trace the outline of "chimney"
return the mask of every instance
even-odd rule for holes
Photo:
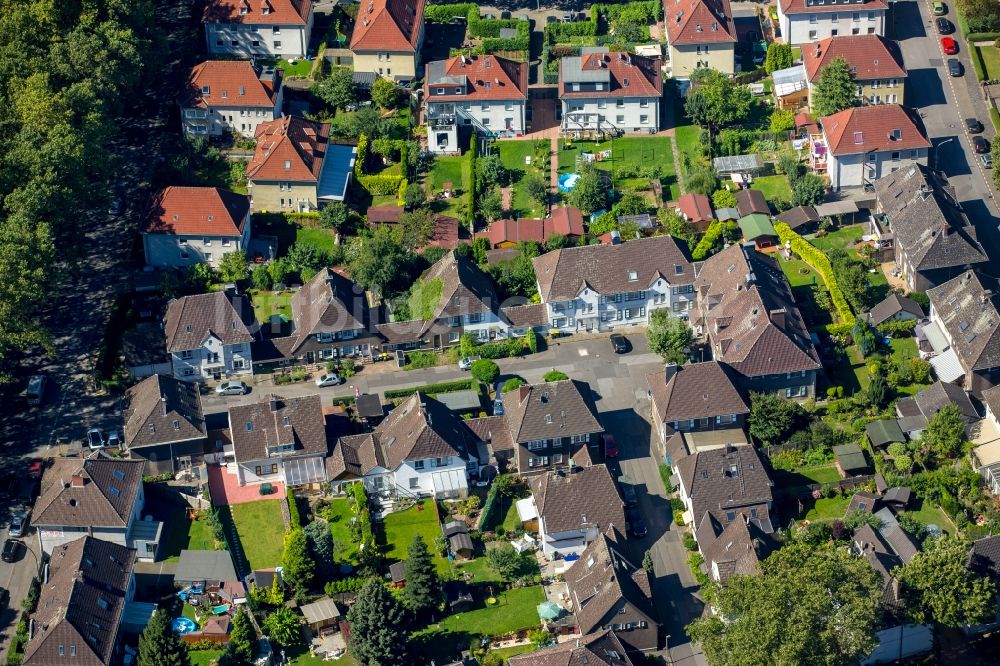
[[[162,415],[165,416],[167,415],[167,406],[166,399],[165,395],[161,394],[160,400],[161,404]]]
[[[672,377],[674,377],[680,369],[680,367],[677,363],[671,362],[665,365],[664,376],[665,382],[669,383]]]
[[[78,474],[71,477],[71,487],[78,488],[82,488],[84,485],[84,477]]]
[[[992,296],[992,291],[987,289],[982,291],[981,296],[981,303],[984,305],[988,304]]]
[[[278,401],[273,397],[272,397],[269,402],[269,408],[271,412],[276,412],[278,409]]]
[[[785,327],[786,311],[784,307],[779,309],[771,310],[769,313],[769,317],[772,322],[777,326],[781,328]]]

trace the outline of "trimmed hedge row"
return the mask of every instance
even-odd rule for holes
[[[384,391],[385,400],[407,397],[419,391],[424,393],[435,394],[477,389],[478,381],[471,379],[454,380],[425,385],[411,388],[391,389]]]
[[[471,12],[476,12],[477,18],[479,9],[478,5],[470,3],[456,3],[454,4],[429,4],[425,5],[424,16],[425,21],[444,23],[448,23],[460,16],[468,18]]]
[[[476,210],[476,198],[477,194],[476,189],[477,182],[476,165],[477,137],[474,132],[470,138],[470,144],[468,154],[468,158],[470,162],[470,180],[468,194],[467,207],[468,211],[467,216],[467,221],[471,224],[475,218]]]
[[[981,81],[985,80],[985,66],[982,57],[981,50],[976,46],[970,46],[970,58],[978,80]]]
[[[361,135],[358,140],[356,161],[354,168],[354,179],[371,195],[391,195],[400,193],[400,185],[406,179],[401,175],[369,175],[364,173],[364,165],[367,159],[368,147],[368,139],[367,135]]]
[[[1000,39],[1000,32],[989,32],[985,33],[971,33],[967,35],[967,41],[971,43],[984,41],[988,41],[992,42]]]
[[[717,220],[713,220],[710,224],[705,233],[692,252],[692,259],[695,261],[701,261],[705,259],[721,238],[725,229],[723,221]]]
[[[288,506],[290,519],[290,525],[292,529],[303,527],[301,517],[295,496],[291,488],[286,488],[286,498]]]
[[[841,324],[853,325],[854,316],[835,278],[829,258],[821,251],[792,230],[788,225],[782,222],[777,222],[774,226],[781,244],[789,243],[792,251],[819,273],[828,290],[833,304],[839,316]]]

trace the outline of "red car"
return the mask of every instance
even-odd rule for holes
[[[29,471],[29,477],[35,479],[40,478],[43,470],[44,464],[42,460],[37,459],[33,459],[30,466]]]
[[[958,44],[953,38],[949,37],[941,37],[941,44],[943,52],[948,55],[954,55],[958,53]]]
[[[605,457],[610,458],[617,458],[619,454],[619,450],[615,438],[612,434],[603,434],[602,437],[603,446],[604,446]]]

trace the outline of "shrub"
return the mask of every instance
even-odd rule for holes
[[[563,381],[569,379],[568,375],[560,371],[555,370],[551,370],[545,373],[543,377],[543,382],[552,382]]]
[[[914,334],[915,326],[918,320],[912,319],[910,320],[889,320],[877,325],[876,328],[881,335],[897,338],[906,337],[910,337]]]
[[[503,385],[501,389],[501,393],[506,393],[515,390],[521,386],[525,385],[526,383],[524,380],[518,377],[514,377],[507,380]]]
[[[792,251],[819,273],[827,287],[832,301],[842,323],[854,324],[854,316],[834,276],[833,270],[827,255],[808,242],[784,223],[778,221],[774,226],[781,244],[790,243]]]
[[[332,596],[339,594],[353,592],[357,591],[363,586],[367,579],[363,577],[351,577],[332,581],[326,584],[324,588],[325,595]]]
[[[724,223],[718,220],[713,220],[703,236],[692,252],[692,259],[696,261],[702,261],[716,248],[717,244],[721,241],[724,230]]]
[[[387,400],[407,397],[419,391],[428,394],[435,394],[466,390],[475,389],[477,385],[476,381],[471,379],[462,379],[425,385],[411,388],[389,389],[384,392],[384,395]]]
[[[538,334],[533,328],[528,330],[525,338],[529,352],[533,354],[538,352]]]
[[[698,547],[697,542],[693,535],[689,532],[685,532],[682,538],[682,542],[685,548],[690,551],[695,551]]]
[[[301,517],[297,503],[297,501],[291,488],[286,488],[286,498],[288,506],[290,519],[290,523],[293,529],[296,527],[302,527],[302,522]]]
[[[679,510],[675,510],[673,515],[674,523],[680,526],[685,524],[683,516],[683,511]]]
[[[719,189],[712,196],[712,201],[716,209],[721,208],[735,208],[737,204],[736,195],[732,192],[725,189]]]
[[[499,375],[500,371],[499,367],[494,361],[487,359],[481,359],[474,362],[470,368],[470,373],[472,377],[486,384],[492,384]]]

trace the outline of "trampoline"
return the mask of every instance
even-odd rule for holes
[[[195,631],[197,627],[194,621],[185,617],[178,617],[173,620],[172,625],[172,629],[174,633],[182,636]]]
[[[575,186],[581,175],[575,173],[565,174],[558,177],[558,189],[563,192],[571,192]]]

